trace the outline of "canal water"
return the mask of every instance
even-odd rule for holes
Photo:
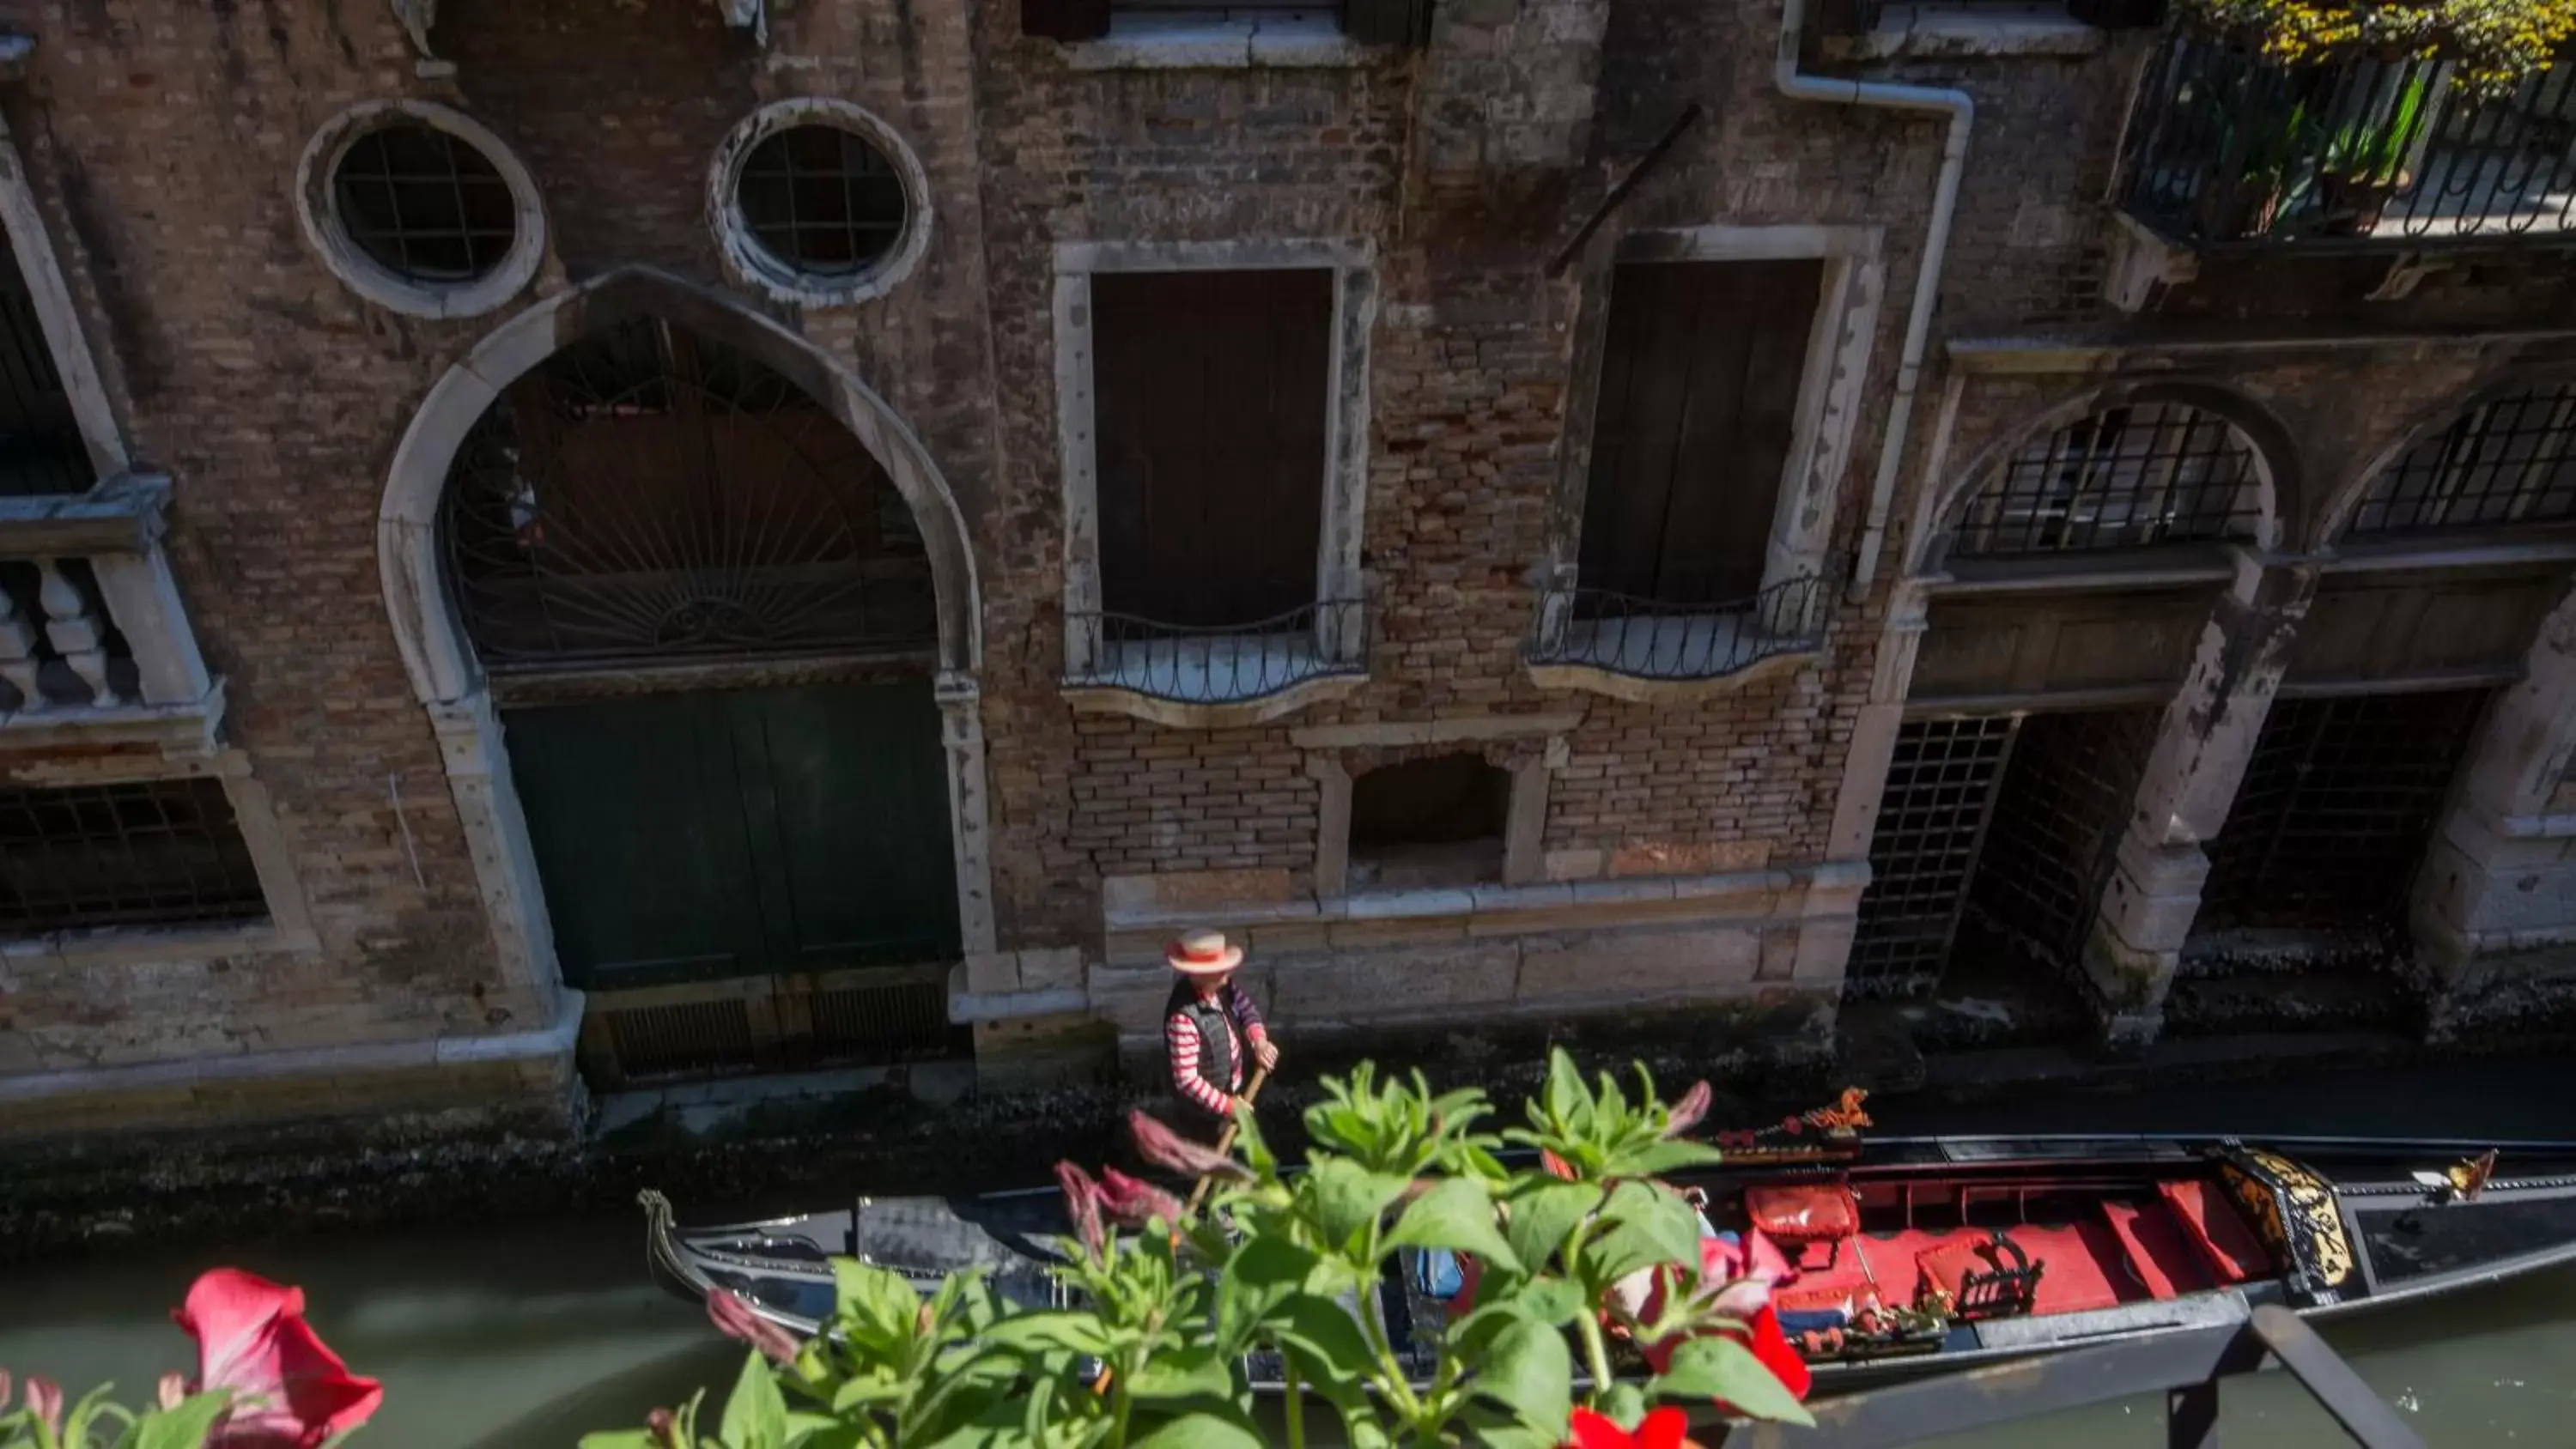
[[[167,1317],[197,1270],[227,1262],[306,1289],[313,1323],[356,1370],[385,1380],[386,1408],[354,1442],[362,1449],[561,1449],[592,1429],[627,1426],[703,1384],[719,1397],[741,1361],[693,1306],[670,1299],[647,1279],[637,1215],[242,1244],[233,1250],[157,1251],[147,1242],[67,1265],[0,1268],[0,1366],[81,1386],[113,1379],[129,1403],[148,1397],[161,1372],[193,1369],[191,1344]],[[2416,1309],[2328,1328],[2325,1335],[2434,1446],[2576,1446],[2576,1269],[2522,1279]],[[2559,1063],[2536,1063],[2246,1091],[2239,1089],[2090,1101],[2057,1095],[1971,1111],[1884,1115],[1884,1130],[2206,1130],[2343,1132],[2531,1137],[2576,1135]],[[2297,1449],[2348,1443],[2284,1374],[2236,1380],[2223,1393],[2227,1442]],[[2164,1444],[2160,1400],[2140,1399],[1942,1443],[2017,1448],[2147,1449]]]

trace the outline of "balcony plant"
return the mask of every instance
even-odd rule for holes
[[[2178,13],[2186,26],[2258,53],[2278,65],[2329,67],[2356,59],[2448,61],[2451,84],[2476,97],[2506,93],[2531,76],[2549,69],[2576,32],[2576,0],[2424,0],[2420,3],[2362,0],[2178,0]]]
[[[2324,211],[2323,230],[2340,234],[2365,234],[2375,230],[2391,197],[2412,182],[2408,164],[2423,134],[2431,72],[2415,65],[2398,86],[2337,127],[2327,143],[2318,178],[2319,198]]]

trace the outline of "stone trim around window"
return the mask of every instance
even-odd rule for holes
[[[774,301],[811,307],[848,306],[883,296],[911,275],[930,242],[934,212],[928,175],[917,155],[894,127],[874,113],[844,100],[807,96],[780,100],[761,106],[733,128],[718,147],[709,169],[706,197],[708,215],[728,274]],[[784,131],[803,126],[829,127],[858,136],[892,164],[905,196],[906,213],[900,238],[884,256],[846,278],[807,273],[775,255],[753,235],[736,197],[745,163],[759,144]]]
[[[1369,448],[1369,357],[1377,303],[1376,252],[1369,241],[1284,239],[1210,242],[1062,242],[1055,248],[1054,320],[1065,582],[1064,694],[1084,712],[1123,714],[1177,728],[1220,728],[1278,718],[1351,692],[1366,680],[1365,582],[1361,562]],[[1295,645],[1313,655],[1303,682],[1253,698],[1178,701],[1119,686],[1120,662],[1097,657],[1103,647],[1091,623],[1102,611],[1091,279],[1095,273],[1329,268],[1334,276],[1322,508],[1312,644],[1300,637]]]
[[[1076,71],[1171,69],[1343,68],[1366,66],[1381,55],[1346,34],[1330,11],[1269,12],[1230,10],[1219,4],[1203,10],[1157,11],[1113,10],[1107,36],[1064,47],[1066,67]]]
[[[404,315],[434,319],[465,318],[496,310],[521,292],[535,276],[549,243],[542,201],[532,176],[511,148],[481,123],[449,107],[422,100],[401,98],[360,103],[335,115],[314,134],[298,162],[293,199],[307,240],[327,270],[364,298]],[[351,239],[339,217],[332,181],[352,145],[377,127],[409,120],[445,132],[470,146],[496,169],[512,196],[514,233],[508,250],[490,272],[452,284],[429,284],[399,275],[371,257]]]
[[[76,786],[209,777],[220,779],[268,908],[267,920],[202,927],[178,926],[130,927],[67,931],[0,941],[0,962],[21,970],[171,963],[222,957],[314,952],[320,944],[284,832],[265,786],[256,779],[247,753],[228,747],[197,757],[138,761],[130,758],[102,757],[50,761],[13,772],[21,783],[42,786]]]
[[[1319,786],[1313,895],[1320,902],[1338,902],[1351,917],[1367,917],[1377,905],[1404,915],[1419,909],[1466,909],[1474,893],[1495,890],[1493,882],[1352,892],[1349,885],[1352,800],[1356,773],[1396,763],[1456,753],[1475,753],[1511,776],[1504,832],[1501,888],[1534,886],[1545,882],[1544,835],[1552,772],[1568,763],[1562,716],[1534,716],[1497,722],[1528,727],[1525,731],[1425,735],[1404,724],[1292,732],[1292,740],[1307,735],[1319,743],[1309,752],[1305,771]]]
[[[1873,226],[1715,224],[1629,233],[1588,267],[1574,345],[1576,365],[1560,469],[1554,491],[1530,667],[1541,688],[1585,690],[1633,702],[1685,704],[1739,688],[1819,651],[1835,573],[1830,545],[1838,499],[1863,404],[1885,282],[1884,229]],[[1585,660],[1600,651],[1568,648],[1572,598],[1579,585],[1580,531],[1590,479],[1593,440],[1616,268],[1625,263],[1812,259],[1825,261],[1794,416],[1793,436],[1777,497],[1762,579],[1764,607],[1794,602],[1795,619],[1738,619],[1738,627],[1780,633],[1782,648],[1710,650],[1710,656],[1742,661],[1737,668],[1701,677],[1648,678]],[[1718,623],[1675,614],[1668,622],[1685,627]]]

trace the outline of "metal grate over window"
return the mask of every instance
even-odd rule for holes
[[[759,142],[745,159],[735,194],[744,223],[758,243],[785,267],[816,276],[841,277],[861,271],[892,251],[904,230],[910,208],[900,177],[891,161],[863,136],[832,125],[797,125],[780,131]]]
[[[2230,422],[2205,410],[2174,403],[2144,403],[2105,408],[2030,441],[1977,491],[1948,542],[1950,558],[1995,558],[2104,550],[2163,543],[2213,540],[2250,533],[2261,510],[2255,452],[2251,442]]]
[[[2025,720],[1994,807],[1983,861],[1970,890],[1978,922],[2037,959],[2065,971],[2077,967],[2161,721],[2161,711],[2151,708],[2036,715]]]
[[[1846,992],[1859,996],[1906,996],[1931,990],[1941,974],[1963,908],[1990,813],[2018,725],[2010,716],[1910,721],[1899,730],[1870,848],[1872,879],[1859,904],[1855,937],[1846,972]]]
[[[516,240],[517,212],[508,184],[491,161],[468,142],[444,130],[416,121],[400,121],[363,133],[348,145],[331,177],[336,218],[349,240],[374,261],[405,280],[434,284],[470,281],[488,274],[502,262]]]
[[[835,655],[926,648],[936,635],[936,604],[926,555],[908,509],[875,460],[847,429],[783,376],[736,352],[649,318],[577,342],[521,380],[475,426],[452,469],[440,519],[451,587],[481,658],[497,668],[595,669],[631,662],[734,656]]]
[[[2469,408],[2443,430],[2418,442],[2373,480],[2365,492],[2347,533],[2354,537],[2384,536],[2416,531],[2527,523],[2554,523],[2576,519],[2576,382],[2524,389]]]
[[[88,928],[251,922],[267,917],[265,897],[220,780],[182,779],[72,787],[0,789],[0,932],[21,936]]]
[[[2280,700],[2271,709],[2224,829],[2207,847],[2210,868],[2192,935],[2232,930],[2285,929],[2347,933],[2357,928],[2402,929],[2413,879],[2429,845],[2432,829],[2489,691],[2469,690],[2392,695]]]

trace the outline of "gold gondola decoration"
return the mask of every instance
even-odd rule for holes
[[[2229,1147],[2220,1176],[2231,1197],[2250,1215],[2269,1248],[2286,1260],[2293,1288],[2317,1302],[2332,1302],[2353,1275],[2355,1256],[2332,1190],[2309,1169],[2276,1153],[2256,1148]]]

